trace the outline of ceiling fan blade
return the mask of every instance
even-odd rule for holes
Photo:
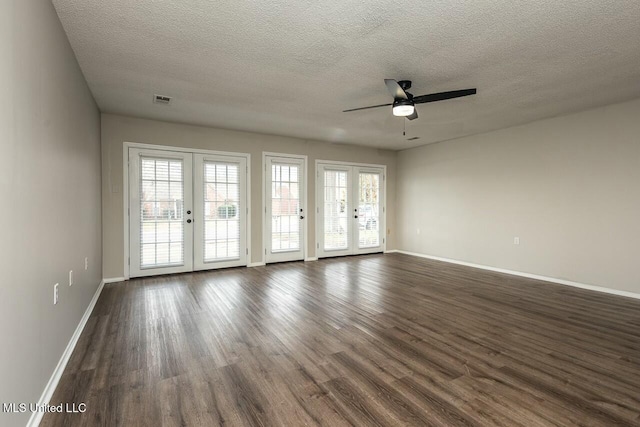
[[[357,108],[345,110],[342,111],[344,112],[348,112],[362,110],[381,107],[394,105],[391,103],[387,103],[389,104],[383,104],[372,106]]]
[[[413,120],[418,118],[417,108],[416,110],[414,107],[414,112],[410,115],[406,117],[409,120]]]
[[[436,93],[413,97],[413,102],[417,104],[420,103],[426,103],[439,101],[472,95],[476,94],[477,90],[474,88],[472,89],[468,89],[452,91]]]
[[[398,83],[396,80],[390,79],[384,79],[386,87],[394,98],[395,99],[408,99],[408,97],[406,93]]]

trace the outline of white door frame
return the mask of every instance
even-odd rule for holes
[[[319,210],[323,204],[323,196],[324,192],[318,191],[320,179],[319,175],[321,166],[332,166],[330,165],[349,167],[370,168],[379,170],[382,169],[383,173],[383,196],[381,204],[382,211],[381,220],[382,239],[381,248],[381,252],[386,252],[386,237],[387,233],[386,226],[386,211],[387,189],[387,166],[385,165],[337,161],[316,159],[315,164],[315,182],[314,182],[316,194],[315,232],[316,234],[316,257],[319,257],[321,249],[320,248],[321,236],[323,232],[323,228],[320,219]],[[330,256],[337,256],[364,253],[370,252],[366,250],[360,250],[356,247],[351,251],[335,251],[335,255],[327,255]]]
[[[123,198],[123,236],[124,248],[123,252],[124,280],[130,280],[130,240],[129,229],[130,225],[129,186],[129,149],[133,148],[168,151],[174,151],[183,153],[200,154],[205,154],[219,156],[245,157],[247,164],[247,180],[246,189],[247,197],[246,204],[247,208],[246,219],[246,227],[247,235],[246,244],[248,251],[247,263],[251,264],[251,175],[251,155],[248,153],[230,152],[179,147],[131,142],[124,141],[123,144],[123,184],[122,188]]]
[[[267,253],[271,236],[268,235],[267,220],[267,200],[266,196],[267,192],[267,182],[271,182],[267,177],[267,157],[271,157],[303,161],[304,172],[302,178],[303,187],[300,188],[301,204],[305,218],[302,222],[301,239],[301,247],[303,256],[303,260],[307,260],[308,232],[308,203],[307,205],[309,184],[308,179],[308,157],[305,155],[298,155],[285,153],[269,152],[262,152],[262,163],[263,175],[262,202],[263,206],[262,210],[263,244],[263,263],[267,263]]]

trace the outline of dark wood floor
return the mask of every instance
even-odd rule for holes
[[[407,425],[461,426],[640,425],[640,301],[397,254],[387,254],[284,264],[133,280],[124,284],[106,285],[51,402],[85,402],[89,410],[83,414],[46,414],[42,426],[150,426],[279,425],[374,426]]]

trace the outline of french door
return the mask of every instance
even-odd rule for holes
[[[318,206],[317,210],[318,242],[317,252],[319,257],[324,257],[382,252],[384,248],[385,212],[384,195],[384,168],[342,164],[318,163],[317,182],[317,190]]]
[[[194,212],[198,213],[194,221],[194,270],[201,270],[246,265],[248,252],[246,243],[247,239],[246,230],[247,207],[246,180],[247,169],[246,158],[232,158],[225,156],[219,156],[195,154],[194,195]]]
[[[164,150],[129,148],[129,277],[147,276],[246,265],[247,261],[247,159],[243,157],[201,154]]]
[[[193,267],[192,239],[194,234],[190,230],[192,219],[191,211],[192,201],[192,183],[192,155],[188,153],[136,149],[130,148],[129,155],[130,239],[130,277],[149,275],[192,271]]]
[[[265,167],[265,257],[266,263],[300,260],[304,259],[306,211],[305,213],[306,187],[305,157],[289,157],[266,155],[264,159]]]

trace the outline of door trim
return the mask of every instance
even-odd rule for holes
[[[295,160],[302,160],[304,163],[304,196],[302,202],[302,208],[307,220],[302,221],[302,234],[304,243],[302,246],[303,260],[307,260],[309,239],[308,238],[308,193],[309,185],[308,156],[284,153],[270,152],[262,151],[262,179],[263,183],[262,188],[262,228],[263,232],[262,237],[262,250],[261,254],[262,260],[262,265],[266,264],[267,250],[267,240],[269,238],[267,231],[267,207],[266,192],[267,178],[266,180],[267,157],[288,158]]]
[[[320,251],[320,236],[323,231],[319,219],[319,210],[322,203],[320,191],[317,191],[319,178],[320,165],[330,165],[350,167],[356,167],[382,169],[383,173],[383,188],[384,194],[382,206],[383,212],[382,218],[384,227],[382,235],[383,241],[381,247],[382,253],[386,252],[387,228],[386,206],[387,202],[387,165],[379,164],[361,163],[353,162],[339,161],[316,159],[313,184],[315,189],[315,199],[316,209],[314,223],[316,248],[315,249],[316,260]],[[355,252],[352,254],[355,255],[359,253]]]
[[[123,238],[124,248],[123,253],[124,277],[125,281],[130,279],[130,261],[129,214],[130,210],[129,201],[129,149],[132,148],[171,151],[186,153],[220,156],[242,157],[246,158],[247,170],[247,182],[246,186],[247,198],[246,202],[247,210],[247,219],[246,223],[247,235],[246,243],[248,252],[247,260],[247,264],[252,264],[251,234],[251,154],[247,153],[231,152],[180,147],[164,145],[129,142],[125,141],[123,144],[123,156],[122,160],[123,174],[122,194],[123,200]],[[110,187],[107,191],[115,192],[116,186],[112,188],[110,182]]]

